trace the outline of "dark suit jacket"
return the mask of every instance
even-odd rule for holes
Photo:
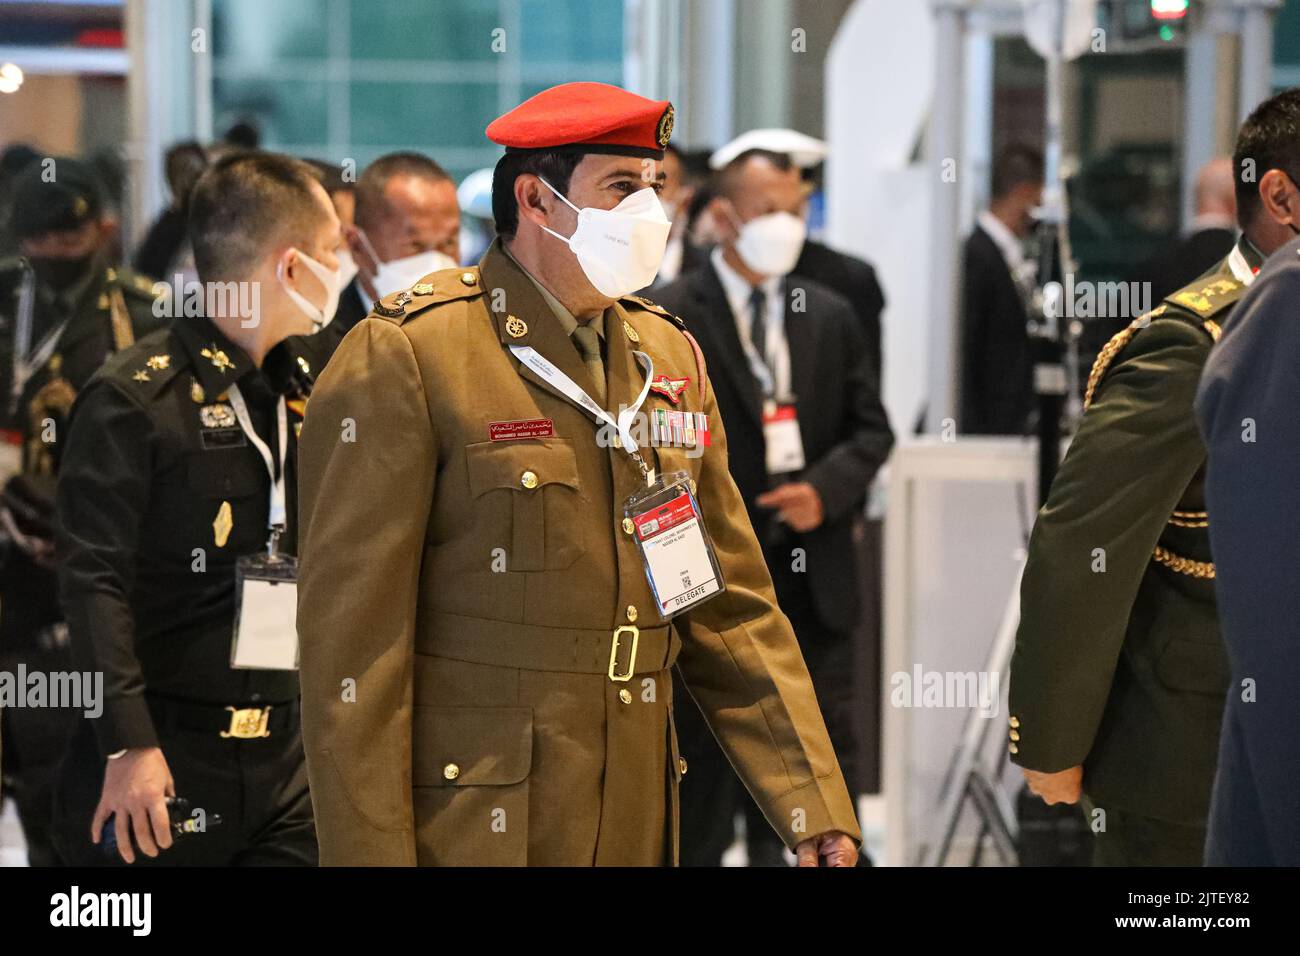
[[[996,242],[978,225],[966,242],[964,257],[961,376],[961,432],[969,434],[1019,435],[1025,433],[1034,404],[1032,346],[1026,329],[1027,315],[1025,304]]]
[[[773,485],[766,472],[760,393],[743,351],[733,314],[711,263],[656,292],[656,301],[683,318],[703,351],[729,443],[729,464],[761,543],[780,540],[779,549],[788,562],[790,548],[801,547],[806,551],[808,582],[819,617],[827,627],[846,632],[857,624],[859,602],[851,524],[864,503],[867,487],[893,446],[893,435],[870,367],[861,329],[849,303],[830,289],[798,275],[787,281],[806,290],[804,312],[792,311],[788,295],[785,322],[791,362],[792,389],[797,397],[799,424],[807,468],[790,479],[810,482],[820,494],[826,515],[822,527],[801,536],[778,524],[770,511],[757,508],[754,500]]]
[[[882,335],[881,318],[885,303],[885,297],[873,266],[861,259],[836,251],[823,244],[811,240],[806,241],[792,274],[810,278],[834,291],[847,300],[858,319],[867,353],[867,361],[876,382],[881,382],[882,370]]]
[[[1151,302],[1158,302],[1187,285],[1213,267],[1230,253],[1236,240],[1234,232],[1229,229],[1212,228],[1198,231],[1176,241],[1152,255],[1137,266],[1126,281],[1151,283]]]
[[[1232,675],[1222,725],[1218,769],[1211,805],[1205,862],[1211,865],[1300,865],[1300,700],[1300,552],[1300,499],[1300,426],[1295,413],[1300,404],[1300,333],[1295,304],[1300,298],[1300,243],[1298,239],[1274,254],[1230,316],[1203,372],[1196,404],[1199,425],[1208,450],[1206,489],[1210,542],[1215,562],[1218,611]]]

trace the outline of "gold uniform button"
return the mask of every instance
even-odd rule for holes
[[[679,774],[684,777],[687,773],[687,762],[685,758],[679,756]]]
[[[1009,720],[1009,724],[1011,728],[1018,729],[1020,725],[1019,719],[1015,716],[1011,716]]]
[[[629,605],[626,610],[626,617],[629,622],[635,622],[638,616],[638,612],[636,606]]]
[[[625,533],[629,535],[633,534],[635,527],[633,521],[629,518],[624,518],[622,524],[622,528]]]
[[[628,689],[624,688],[619,691],[619,698],[623,704],[630,704],[632,701],[632,694]]]
[[[1009,750],[1011,754],[1018,754],[1018,746],[1014,743],[1009,744]]]
[[[476,276],[471,272],[466,271],[461,274],[460,279],[465,286],[472,286],[476,284]]]
[[[457,779],[460,773],[460,769],[456,763],[449,763],[444,767],[443,774],[448,781]]]
[[[526,489],[530,490],[536,488],[538,483],[537,475],[533,471],[529,470],[523,472],[521,476],[521,485]]]
[[[1019,741],[1020,737],[1019,732],[1015,730],[1010,730],[1010,740],[1015,741]]]

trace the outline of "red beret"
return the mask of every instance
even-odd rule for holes
[[[586,152],[608,152],[661,158],[673,128],[674,110],[669,101],[654,101],[611,85],[593,82],[574,82],[553,87],[537,94],[489,124],[485,133],[489,139],[510,149],[581,148]]]

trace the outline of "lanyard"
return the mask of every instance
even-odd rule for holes
[[[1241,250],[1240,246],[1234,246],[1228,258],[1229,267],[1233,274],[1243,285],[1250,286],[1256,277],[1255,271],[1250,267]]]
[[[649,485],[653,483],[654,474],[641,457],[630,429],[648,394],[653,376],[653,361],[646,353],[639,351],[634,352],[645,373],[644,385],[634,405],[623,409],[616,420],[587,394],[584,389],[530,346],[510,346],[512,354],[567,399],[585,410],[599,421],[614,428],[624,449],[640,465]]]
[[[64,319],[42,339],[35,351],[29,355],[34,317],[35,295],[35,273],[27,269],[23,276],[19,291],[14,344],[10,402],[9,407],[11,414],[17,408],[17,404],[28,381],[49,360],[70,320]]]
[[[268,526],[271,531],[270,549],[273,554],[276,542],[286,523],[285,470],[288,440],[286,401],[281,395],[277,405],[277,416],[279,455],[279,469],[278,478],[270,449],[253,428],[246,404],[237,385],[232,385],[228,390],[228,398],[235,411],[241,429],[260,454],[266,466],[271,482],[270,502]]]

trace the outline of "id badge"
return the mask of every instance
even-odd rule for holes
[[[259,553],[239,558],[236,569],[236,613],[230,666],[236,669],[298,670],[298,640],[296,628],[296,593],[297,559],[289,555]]]
[[[770,401],[764,408],[763,427],[766,450],[766,467],[768,475],[778,475],[801,470],[806,465],[795,405],[791,404],[778,404]]]
[[[688,476],[685,472],[679,471],[669,475],[661,476],[653,485],[625,501],[624,514],[634,525],[634,537],[640,552],[648,582],[662,618],[669,619],[721,593],[725,588],[725,582]]]

